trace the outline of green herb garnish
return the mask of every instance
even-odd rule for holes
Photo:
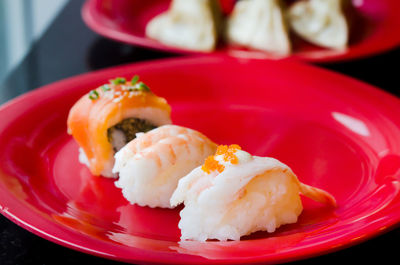
[[[110,86],[106,84],[106,85],[101,86],[102,91],[105,92],[111,90],[111,87]]]
[[[134,85],[138,82],[139,78],[139,77],[140,76],[136,75],[132,78],[131,83],[132,87]]]
[[[146,92],[150,91],[150,89],[147,85],[142,82],[139,82],[137,85],[137,90],[142,91],[146,91]]]
[[[99,95],[97,91],[95,90],[91,90],[89,93],[89,99],[94,100],[98,99],[99,97]]]
[[[126,79],[121,77],[118,77],[113,80],[111,80],[111,84],[112,83],[115,85],[124,84],[126,83]]]

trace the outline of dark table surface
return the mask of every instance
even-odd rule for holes
[[[83,0],[70,1],[45,33],[34,45],[25,58],[0,86],[1,103],[33,89],[67,77],[94,70],[126,63],[177,56],[175,55],[122,44],[103,38],[88,29],[81,19],[80,12]],[[4,265],[13,264],[61,264],[122,264],[117,262],[84,254],[55,244],[41,238],[19,227],[4,217],[0,215],[0,264]],[[319,66],[345,74],[372,84],[395,95],[400,96],[399,74],[400,48],[372,57],[349,62],[326,64],[320,64]],[[399,228],[355,246],[333,253],[292,263],[296,264],[339,264],[343,262],[399,264],[398,254],[400,243],[400,229]]]

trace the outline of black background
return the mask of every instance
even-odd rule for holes
[[[32,49],[25,58],[0,86],[0,92],[3,98],[2,103],[32,89],[36,88],[73,75],[120,64],[176,56],[177,55],[154,51],[115,42],[104,38],[94,33],[85,26],[80,15],[82,0],[70,1],[43,36],[34,45]],[[108,264],[112,265],[121,263],[92,256],[68,249],[45,240],[19,227],[4,217],[0,215],[0,265],[19,264],[23,265],[40,264],[46,265],[53,264],[88,264],[93,265]],[[400,69],[399,65],[400,55],[400,48],[369,58],[340,63],[320,64],[319,66],[345,74],[372,84],[398,96],[400,95]],[[385,234],[355,246],[333,253],[314,258],[291,263],[292,264],[315,264],[366,263],[399,264],[400,238],[400,229],[394,229]],[[398,31],[392,34],[400,34]]]

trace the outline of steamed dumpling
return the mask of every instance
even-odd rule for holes
[[[168,45],[194,50],[203,51],[211,51],[215,48],[217,41],[219,29],[221,25],[222,14],[217,0],[173,0],[168,11],[159,15],[151,20],[147,25],[146,30],[146,35]]]
[[[227,26],[227,38],[230,43],[251,48],[273,52],[281,54],[286,54],[290,53],[291,47],[283,12],[280,0],[241,0],[237,2],[231,15],[228,19]]]
[[[290,7],[288,13],[290,24],[292,28],[299,36],[312,43],[323,47],[340,49],[345,48],[348,42],[349,29],[343,10],[345,0],[303,0],[298,2],[297,2]]]

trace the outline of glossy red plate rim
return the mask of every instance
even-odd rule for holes
[[[330,50],[312,51],[305,51],[295,52],[284,59],[304,61],[314,63],[326,63],[358,59],[378,54],[398,47],[400,43],[400,34],[393,34],[400,26],[400,18],[396,12],[400,7],[400,2],[395,0],[384,0],[386,5],[387,13],[382,21],[380,21],[380,26],[376,29],[372,35],[366,38],[367,41],[362,41],[350,46],[347,51],[340,53],[336,53],[332,50],[332,55],[318,55],[318,52],[325,52]],[[240,58],[254,59],[275,59],[270,55],[257,51],[251,51],[238,49],[226,50],[219,50],[209,53],[188,50],[169,46],[142,36],[128,33],[114,28],[101,21],[103,15],[96,10],[96,4],[100,1],[105,0],[86,0],[81,11],[82,18],[89,28],[103,36],[114,40],[129,44],[178,54],[191,55],[218,54],[227,55]],[[354,0],[354,2],[362,2]]]
[[[20,226],[37,235],[63,246],[94,255],[127,262],[146,262],[157,263],[186,264],[204,262],[204,259],[196,256],[181,254],[160,253],[158,252],[123,246],[116,250],[111,243],[83,237],[79,234],[65,228],[45,218],[37,211],[30,207],[28,203],[19,200],[0,182],[0,212],[9,219]],[[372,222],[366,225],[362,229],[348,233],[345,237],[333,239],[314,245],[290,250],[276,255],[267,259],[262,256],[240,259],[207,260],[207,264],[225,264],[258,263],[266,262],[271,263],[284,262],[307,258],[335,251],[361,242],[394,228],[400,221],[400,211],[394,211],[395,206],[400,210],[400,200],[398,199],[383,211],[379,211],[370,216],[376,220],[380,217],[386,217],[380,222]],[[49,100],[60,91],[59,88],[71,87],[84,80],[98,77],[105,74],[116,75],[120,72],[142,68],[151,68],[156,62],[159,67],[167,67],[172,65],[193,64],[217,60],[237,60],[219,56],[199,56],[190,58],[167,59],[121,66],[89,73],[66,79],[40,88],[20,96],[14,99],[0,107],[0,114],[4,120],[4,124],[9,122],[19,115],[23,114],[24,109],[28,108],[23,102],[40,102],[44,99]],[[283,62],[311,72],[320,77],[335,78],[346,81],[359,89],[378,99],[385,101],[388,107],[393,107],[392,113],[399,115],[400,100],[393,96],[372,86],[348,77],[319,68],[294,62]],[[0,130],[4,130],[4,126],[0,125]],[[400,119],[397,123],[400,127]]]

